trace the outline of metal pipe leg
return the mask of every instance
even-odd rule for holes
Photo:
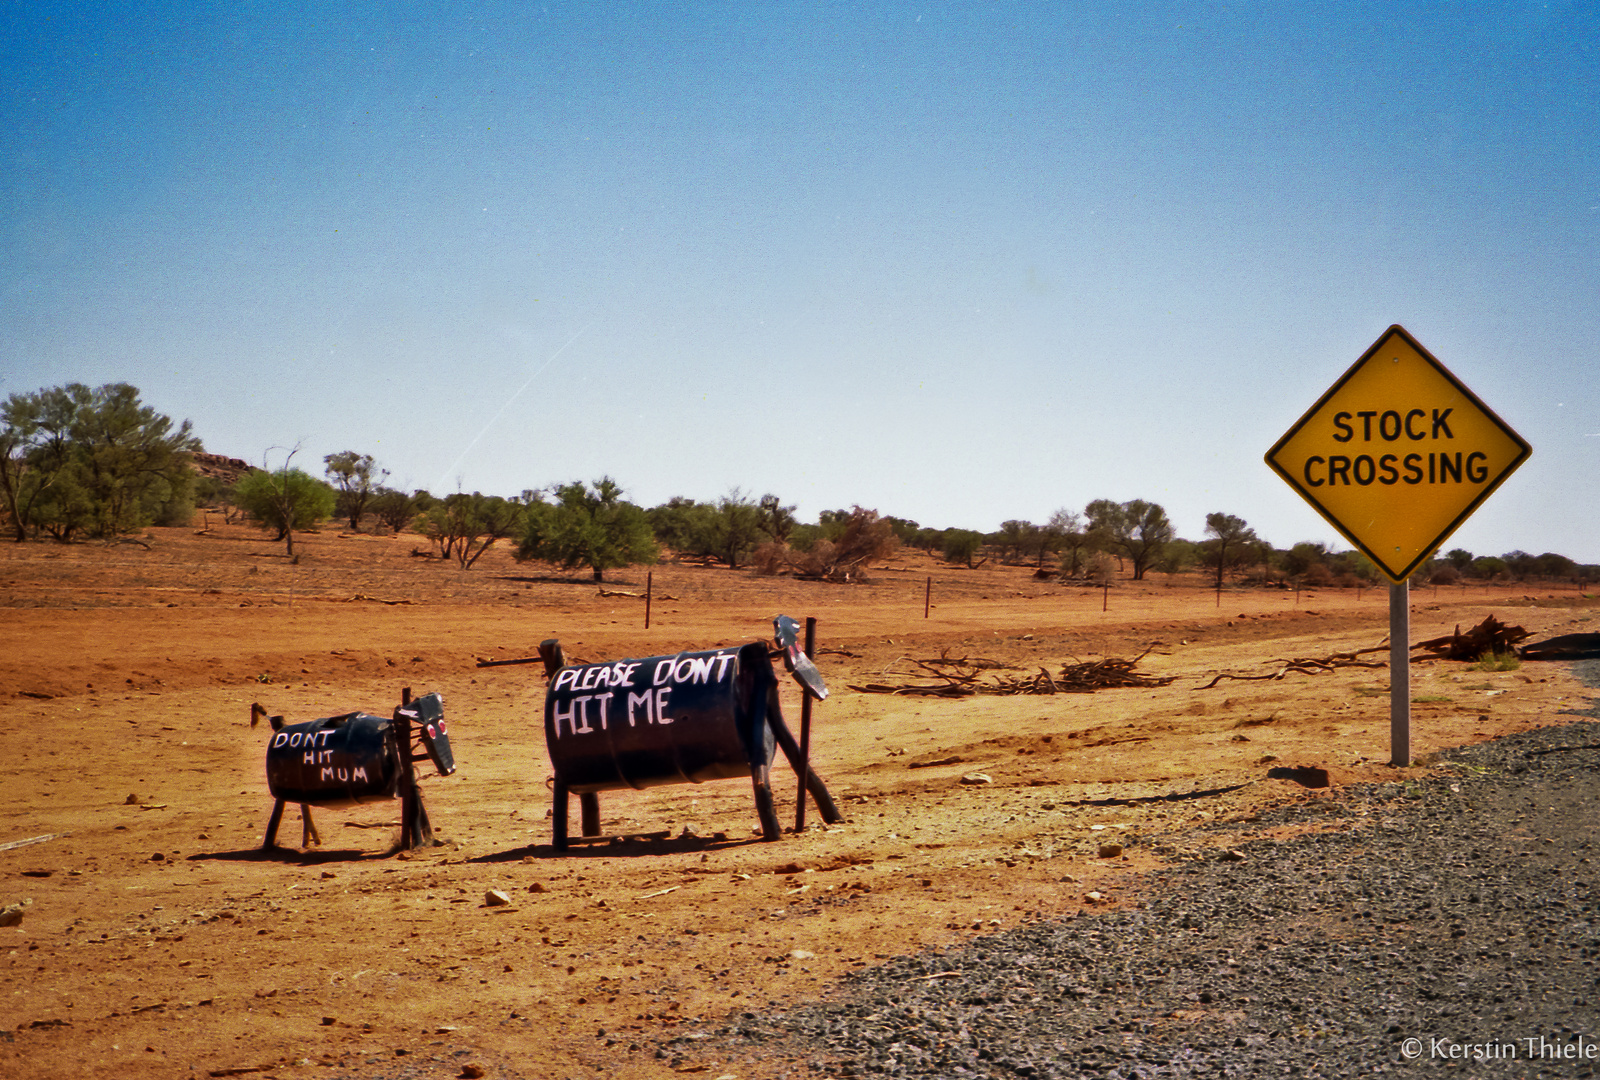
[[[775,810],[774,799],[770,783],[770,771],[765,765],[758,767],[752,767],[752,776],[754,799],[761,826],[763,840],[769,842],[781,839],[781,827]]]
[[[578,795],[580,810],[582,836],[591,837],[600,835],[600,816],[597,792],[586,792]]]
[[[270,849],[276,847],[276,838],[285,807],[284,801],[280,799],[276,801],[269,820],[263,844],[263,849]]]
[[[552,821],[552,844],[555,849],[565,851],[568,847],[569,793],[565,784],[558,780],[553,784]]]

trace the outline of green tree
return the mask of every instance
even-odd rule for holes
[[[1162,506],[1140,499],[1119,503],[1103,499],[1091,502],[1085,509],[1091,533],[1105,550],[1127,557],[1132,564],[1134,581],[1141,580],[1147,570],[1160,555],[1164,546],[1174,538],[1174,531]]]
[[[1164,545],[1161,553],[1152,564],[1152,568],[1164,574],[1173,575],[1183,572],[1196,562],[1203,558],[1202,545],[1180,538],[1175,538]]]
[[[456,560],[463,570],[471,568],[497,540],[514,536],[524,528],[527,511],[523,503],[498,496],[457,492],[433,503],[422,517],[420,527],[440,551],[441,557]]]
[[[379,469],[372,455],[349,450],[325,456],[326,475],[333,481],[338,490],[338,510],[348,519],[351,531],[359,531],[360,522],[389,472],[385,469]]]
[[[903,545],[928,549],[927,538],[934,530],[923,530],[915,520],[901,518],[893,516],[885,516],[883,520],[889,523],[892,533]]]
[[[1545,579],[1566,579],[1574,577],[1578,569],[1578,564],[1570,558],[1553,552],[1547,552],[1538,556],[1535,561],[1536,574]]]
[[[1326,565],[1330,557],[1327,546],[1321,542],[1301,542],[1294,545],[1287,551],[1280,554],[1279,562],[1285,574],[1294,579],[1301,579],[1306,577],[1314,567]]]
[[[285,540],[289,557],[294,558],[294,530],[310,529],[333,514],[336,501],[335,493],[329,485],[299,469],[291,468],[289,463],[297,451],[290,451],[281,468],[253,470],[241,478],[235,488],[235,498],[238,505],[258,521],[263,528],[277,530],[274,540]]]
[[[1225,571],[1254,558],[1254,546],[1260,541],[1255,532],[1242,518],[1218,512],[1207,514],[1205,533],[1210,538],[1201,545],[1201,557],[1204,565],[1216,569],[1216,589],[1222,589]]]
[[[369,508],[372,514],[384,525],[397,534],[404,530],[416,516],[418,512],[416,500],[404,492],[380,486],[371,498]]]
[[[1053,513],[1046,527],[1055,538],[1057,549],[1061,551],[1060,572],[1063,579],[1077,577],[1083,570],[1086,550],[1090,547],[1090,537],[1082,516],[1077,512],[1062,508]]]
[[[1469,566],[1467,571],[1470,577],[1482,580],[1494,580],[1505,576],[1510,572],[1505,560],[1499,557],[1491,556],[1480,556],[1475,558]]]
[[[715,504],[698,502],[687,497],[675,496],[665,503],[645,511],[647,521],[657,542],[680,554],[720,558],[721,530],[718,520],[719,510]]]
[[[1012,563],[1022,560],[1031,550],[1031,542],[1037,527],[1030,522],[1018,519],[1011,519],[1003,522],[997,532],[988,536],[987,540],[998,548],[1002,562]]]
[[[964,565],[971,569],[974,565],[973,560],[983,541],[983,534],[972,530],[953,528],[945,531],[942,547],[942,553],[945,561]]]
[[[763,496],[759,503],[761,513],[760,528],[774,543],[786,544],[797,523],[794,515],[795,505],[784,506],[777,495],[769,493]]]
[[[93,388],[74,383],[29,394],[13,394],[0,409],[0,494],[15,539],[23,540],[42,531],[65,543],[81,535],[109,537],[157,522],[186,521],[193,499],[189,454],[201,446],[186,420],[180,426],[140,401],[137,388],[122,382]]]
[[[761,508],[748,499],[739,488],[734,488],[718,502],[714,522],[716,551],[730,569],[736,569],[742,559],[746,559],[761,537],[763,529],[763,514]]]
[[[644,510],[621,499],[621,488],[608,476],[587,485],[579,480],[556,488],[554,504],[538,500],[529,505],[523,537],[515,556],[520,560],[539,559],[555,563],[566,569],[589,565],[595,581],[604,581],[604,570],[639,563],[654,563],[658,557],[657,545]]]
[[[1534,576],[1537,570],[1537,558],[1523,550],[1517,549],[1501,556],[1511,576],[1518,581],[1522,581]]]

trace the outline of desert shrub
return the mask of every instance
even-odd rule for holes
[[[533,558],[556,563],[567,569],[588,566],[595,581],[603,581],[604,570],[640,563],[655,563],[659,557],[657,543],[644,509],[621,499],[622,489],[609,477],[603,477],[590,485],[577,481],[558,487],[554,505],[536,501],[527,506],[525,531],[516,555],[518,561]]]
[[[787,545],[774,540],[765,543],[756,548],[751,557],[752,564],[759,576],[775,576],[790,566],[789,554],[790,550]]]
[[[1469,565],[1467,572],[1470,577],[1480,580],[1496,580],[1504,578],[1508,574],[1507,564],[1503,559],[1493,556],[1481,556],[1474,559]]]
[[[516,501],[475,492],[469,494],[458,492],[434,503],[423,517],[418,527],[432,540],[443,558],[455,559],[463,570],[468,569],[499,539],[512,537],[522,530],[528,515],[539,507],[529,508]]]
[[[1455,566],[1447,564],[1434,569],[1428,579],[1428,583],[1435,586],[1447,586],[1457,584],[1461,579],[1461,575]]]
[[[899,544],[888,519],[879,516],[877,512],[857,506],[844,514],[842,519],[836,517],[826,527],[835,534],[835,539],[814,538],[808,550],[801,552],[789,551],[788,560],[801,577],[842,582],[862,581],[865,564],[873,559],[884,558],[893,553]]]
[[[196,502],[194,495],[194,473],[187,470],[173,475],[155,477],[141,493],[138,500],[140,516],[154,526],[169,527],[188,526],[192,520]]]
[[[1203,552],[1201,546],[1182,539],[1174,539],[1165,545],[1152,564],[1154,569],[1169,576],[1181,573],[1202,559]],[[1226,559],[1222,559],[1223,565],[1229,565]],[[1213,554],[1212,562],[1217,561]]]
[[[1102,551],[1094,551],[1088,557],[1085,568],[1085,577],[1096,582],[1103,584],[1109,583],[1114,579],[1117,565],[1115,557],[1109,553]]]
[[[789,546],[793,551],[802,552],[809,552],[817,542],[823,539],[821,527],[816,524],[799,524],[791,532],[788,542]]]
[[[192,504],[189,454],[201,447],[187,420],[178,425],[141,402],[137,388],[123,382],[94,388],[74,383],[29,394],[12,394],[0,407],[0,494],[13,538],[20,541],[43,532],[64,543],[84,535],[108,538],[156,523],[178,523]]]
[[[404,530],[418,513],[416,501],[410,496],[400,491],[381,487],[371,500],[369,508],[373,516],[393,532],[397,534]]]
[[[290,468],[286,462],[280,470],[254,470],[242,477],[234,489],[240,507],[252,516],[265,529],[278,531],[275,539],[286,540],[289,555],[293,556],[293,530],[312,528],[333,513],[336,499],[332,487],[301,470]]]
[[[973,530],[957,529],[946,530],[942,545],[942,553],[946,562],[965,565],[970,568],[973,564],[973,560],[983,541],[983,535]]]
[[[809,549],[798,554],[793,561],[794,569],[799,576],[806,578],[824,580],[829,578],[835,564],[835,546],[830,540],[816,538],[812,543]]]
[[[1324,563],[1317,563],[1307,568],[1302,579],[1304,585],[1315,587],[1324,587],[1332,585],[1335,580],[1332,570]]]

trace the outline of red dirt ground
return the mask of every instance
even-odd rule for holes
[[[1387,670],[1357,668],[1200,688],[1218,673],[1266,674],[1275,660],[1378,645],[1387,631],[1386,591],[1210,591],[1187,577],[1122,583],[1108,593],[1035,581],[1022,566],[958,570],[903,552],[861,585],[837,586],[673,564],[654,567],[652,626],[644,630],[642,598],[601,595],[592,581],[490,553],[469,572],[429,557],[423,539],[324,533],[297,538],[298,564],[256,530],[158,530],[120,545],[0,545],[0,695],[8,714],[0,735],[0,844],[56,835],[0,851],[0,906],[31,899],[18,926],[0,928],[0,1075],[81,1077],[463,1075],[664,1077],[678,1072],[655,1044],[728,1015],[814,997],[850,968],[1095,903],[1137,903],[1131,876],[1157,863],[1147,838],[1208,818],[1236,821],[1244,833],[1262,805],[1320,794],[1266,774],[1275,765],[1326,767],[1337,785],[1418,773],[1389,767]],[[476,659],[526,656],[553,635],[579,660],[648,656],[766,638],[776,612],[819,618],[819,664],[835,693],[815,711],[814,761],[849,820],[825,827],[812,806],[805,833],[760,843],[747,782],[731,781],[601,795],[605,833],[670,832],[671,839],[552,850],[539,668],[476,668]],[[459,772],[446,779],[418,769],[440,847],[392,856],[399,804],[317,813],[324,849],[257,851],[271,806],[262,765],[269,731],[248,724],[252,700],[294,721],[358,710],[388,715],[405,687],[444,695]],[[1591,697],[1560,665],[1531,663],[1504,673],[1433,661],[1413,665],[1414,754],[1556,722]],[[845,684],[909,681],[914,657],[978,655],[1015,665],[1015,674],[1151,649],[1137,670],[1176,677],[1170,686],[1071,695],[926,699],[856,693]],[[1595,602],[1571,593],[1473,586],[1413,594],[1413,641],[1473,624],[1491,612],[1540,636],[1591,628]],[[1093,806],[1092,801],[1231,787],[1237,791],[1179,802]],[[695,1063],[705,1076],[768,1075],[785,1067]],[[780,815],[793,824],[793,774],[779,768]],[[646,570],[633,568],[605,587],[643,593]],[[298,812],[289,809],[279,841],[298,841]],[[1106,837],[1127,843],[1126,857],[1099,858]],[[798,693],[783,689],[790,726],[798,727]],[[508,893],[510,905],[486,906],[489,889]],[[1180,845],[1165,860],[1200,857]]]

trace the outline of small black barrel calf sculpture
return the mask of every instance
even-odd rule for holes
[[[431,844],[433,833],[416,783],[413,762],[431,760],[442,777],[456,771],[440,696],[434,692],[411,700],[408,690],[391,719],[357,712],[287,726],[281,717],[270,717],[274,732],[267,751],[266,767],[269,790],[276,800],[262,847],[273,848],[286,802],[300,803],[303,821],[303,846],[321,842],[310,817],[310,807],[343,808],[400,798],[402,802],[401,850]],[[265,710],[252,706],[252,727]],[[421,744],[422,753],[413,753],[413,741]]]
[[[805,692],[820,700],[828,694],[819,673],[794,643],[793,621],[781,616],[775,623],[784,652],[772,653],[765,644],[565,667],[558,642],[547,641],[540,647],[550,676],[544,711],[546,742],[554,771],[553,842],[556,849],[568,848],[568,794],[579,795],[583,837],[599,836],[598,791],[751,776],[764,839],[775,840],[780,836],[769,771],[776,747],[781,747],[828,823],[844,820],[822,781],[809,766],[783,719],[772,657],[783,654]]]

